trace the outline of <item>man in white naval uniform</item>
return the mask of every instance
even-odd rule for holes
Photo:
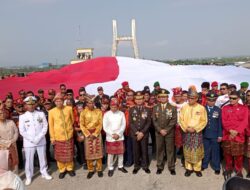
[[[30,185],[33,176],[34,164],[34,157],[35,151],[37,151],[39,160],[40,170],[42,177],[46,179],[47,180],[51,180],[52,178],[47,172],[46,148],[46,140],[45,136],[47,132],[48,128],[48,124],[44,113],[35,110],[36,105],[36,98],[32,96],[33,97],[28,97],[24,100],[26,108],[27,111],[24,114],[20,116],[19,121],[19,127],[20,133],[23,137],[23,145],[25,153],[26,162],[25,163],[25,168],[26,180],[25,185]]]

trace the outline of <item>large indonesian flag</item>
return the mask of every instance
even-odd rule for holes
[[[97,94],[97,86],[103,86],[105,93],[111,95],[119,88],[121,88],[121,83],[124,81],[128,81],[132,89],[137,90],[142,90],[145,85],[152,87],[155,81],[160,81],[161,87],[169,89],[179,86],[186,90],[191,85],[196,85],[198,89],[199,89],[202,82],[207,81],[211,82],[215,80],[220,83],[224,82],[236,84],[239,88],[239,83],[243,81],[250,82],[250,70],[243,68],[232,66],[199,66],[195,65],[187,66],[173,66],[163,63],[154,61],[120,57],[100,57],[77,64],[69,65],[57,70],[52,70],[45,72],[34,72],[25,77],[16,77],[0,80],[0,98],[4,98],[7,92],[12,92],[16,98],[20,89],[31,90],[36,93],[38,89],[43,88],[47,93],[47,90],[52,88],[58,90],[61,83],[66,84],[67,88],[72,88],[77,95],[79,87],[85,86],[89,94]]]

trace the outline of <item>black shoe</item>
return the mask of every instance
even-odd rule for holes
[[[202,177],[202,175],[201,171],[195,171],[197,177]]]
[[[109,170],[108,172],[108,176],[111,177],[113,176],[114,172],[114,170]]]
[[[203,167],[202,166],[201,171],[205,171],[203,170],[208,169]]]
[[[67,172],[64,172],[59,174],[59,179],[63,179],[65,177],[66,173]]]
[[[134,168],[132,173],[135,174],[137,174],[140,169],[141,168]]]
[[[83,170],[87,170],[87,164],[85,163],[83,163]]]
[[[248,172],[246,176],[246,178],[250,178],[250,172]]]
[[[89,172],[87,176],[87,179],[89,179],[93,177],[94,173],[95,172]]]
[[[237,172],[236,176],[239,177],[243,178],[243,176],[242,172]]]
[[[103,172],[102,171],[98,171],[98,177],[103,177]]]
[[[176,175],[176,171],[174,170],[170,170],[170,174],[172,175]]]
[[[76,175],[74,171],[72,170],[73,171],[68,171],[69,175],[72,177],[74,177]]]
[[[225,179],[226,180],[230,178],[231,178],[232,174],[232,170],[227,170],[223,172],[223,175]]]
[[[122,168],[118,168],[118,170],[124,173],[128,173],[128,172],[123,166]]]
[[[220,174],[220,170],[215,170],[214,174],[215,172],[215,175],[219,175]]]
[[[163,170],[161,169],[157,169],[156,175],[157,173],[158,175],[162,173]]]
[[[187,177],[189,177],[192,173],[192,171],[188,170],[187,169],[184,175]]]
[[[146,171],[144,172],[148,174],[152,172],[147,168],[143,168],[144,171]]]

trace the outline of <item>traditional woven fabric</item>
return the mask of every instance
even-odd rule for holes
[[[124,146],[124,141],[123,141],[107,142],[106,140],[106,150],[107,154],[111,154],[115,155],[124,154],[125,149]]]
[[[17,149],[16,145],[15,143],[11,145],[9,149],[9,161],[8,159],[9,163],[9,168],[10,170],[14,170],[15,169],[15,165],[16,167],[19,163]]]
[[[10,171],[11,169],[11,171],[15,169],[15,165],[16,167],[19,163],[17,149],[16,145],[15,143],[11,145],[7,150],[9,150],[8,163],[8,167]],[[0,150],[5,150],[7,149],[0,146]]]
[[[74,144],[73,139],[68,140],[70,141],[55,141],[55,147],[54,145],[55,151],[55,158],[57,161],[66,163],[67,162],[71,162],[73,161],[74,151]]]
[[[225,141],[223,142],[222,143],[222,147],[225,154],[228,154],[234,156],[240,156],[244,154],[244,143],[236,142],[229,141]]]
[[[176,148],[181,148],[183,146],[182,137],[183,133],[181,128],[177,123],[175,130],[175,144]]]
[[[194,164],[200,161],[204,158],[204,150],[202,137],[202,133],[201,132],[199,133],[185,133],[183,136],[183,146],[185,162],[186,161],[190,163]]]
[[[246,137],[245,150],[245,156],[248,158],[250,158],[250,137]]]
[[[101,134],[100,134],[96,137],[98,138],[91,139],[87,137],[86,136],[84,142],[85,148],[85,152],[86,160],[94,160],[102,158],[103,156],[102,139]]]

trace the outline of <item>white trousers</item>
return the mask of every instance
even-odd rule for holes
[[[122,168],[123,166],[123,154],[118,155],[108,154],[108,162],[107,160],[108,164],[107,162],[108,166],[109,171],[110,170],[114,170],[114,166],[113,168],[114,163],[116,160],[114,162],[114,156],[118,156],[118,168]]]
[[[25,154],[25,160],[26,158],[25,165],[25,174],[27,179],[32,179],[34,172],[34,155],[36,150],[39,158],[40,172],[43,176],[48,175],[47,170],[47,166],[46,149],[46,145],[43,146],[33,147],[26,147],[24,148]]]

